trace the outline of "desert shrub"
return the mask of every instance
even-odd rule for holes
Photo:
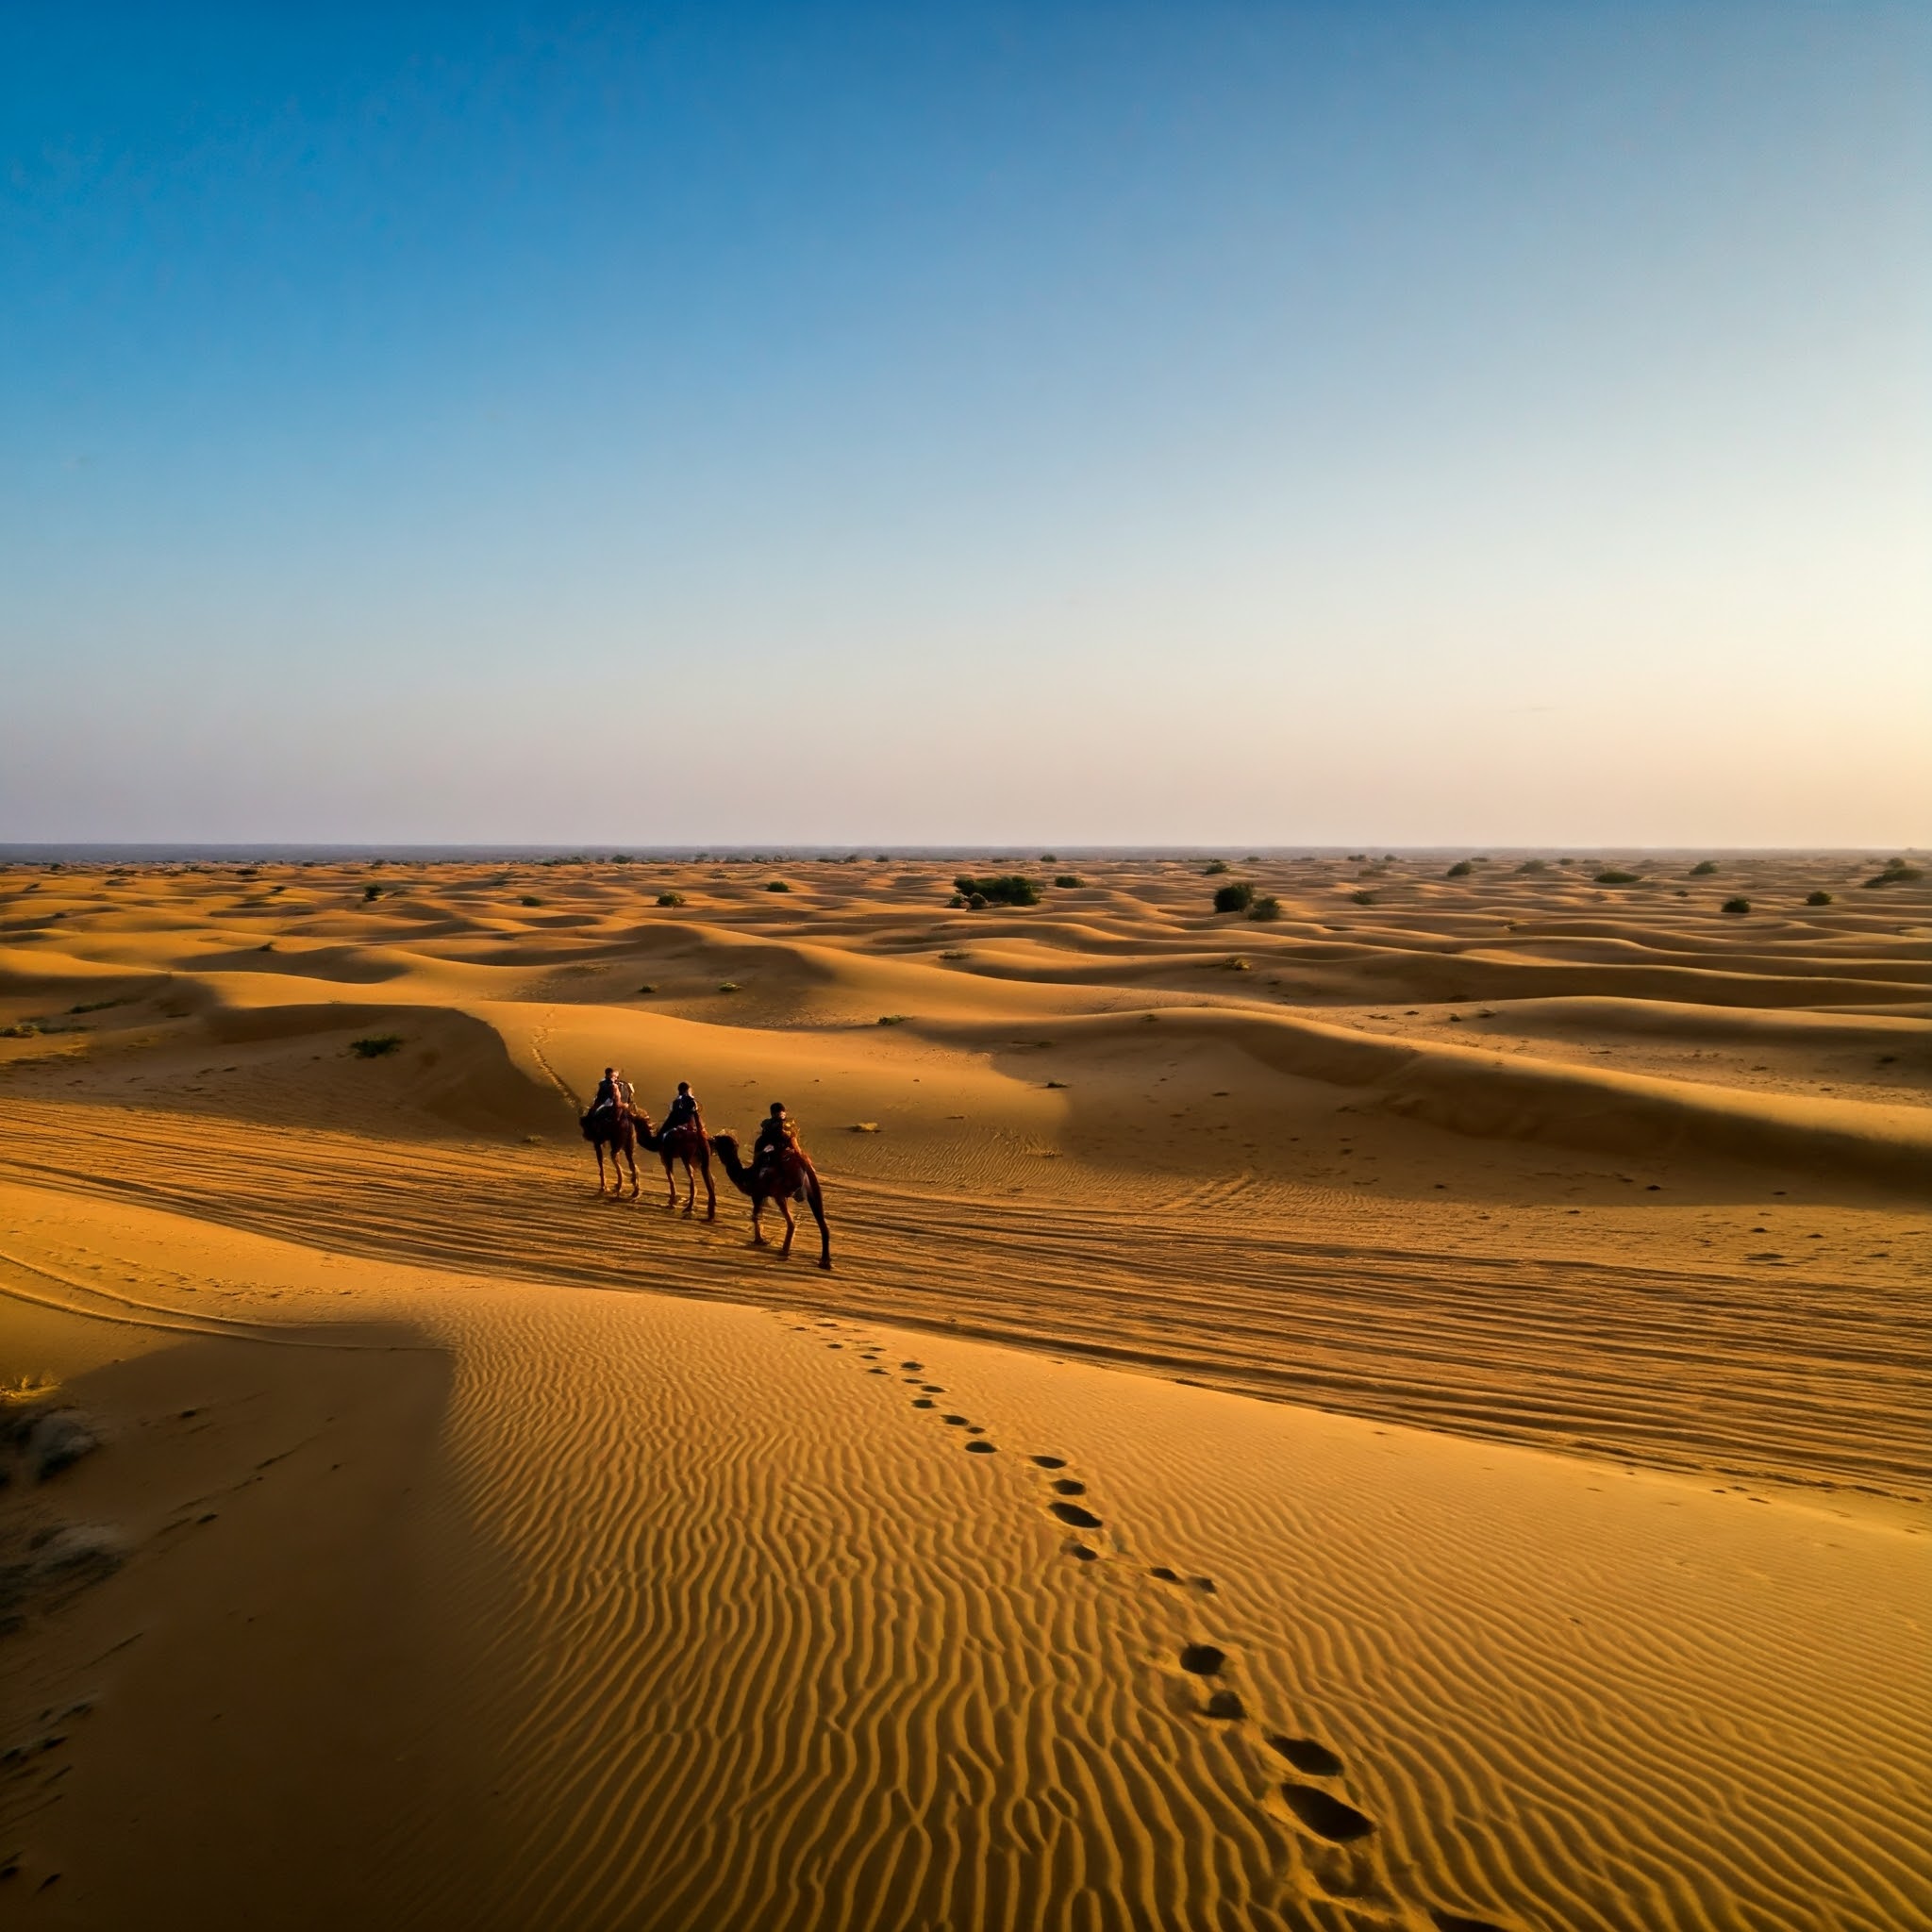
[[[400,1036],[387,1034],[358,1039],[350,1043],[350,1051],[358,1058],[372,1058],[389,1056],[399,1050],[404,1042]]]
[[[1218,889],[1213,895],[1213,908],[1218,913],[1243,913],[1249,910],[1255,899],[1254,888],[1246,882],[1230,883]]]
[[[985,876],[960,875],[952,882],[956,890],[973,903],[1024,907],[1038,906],[1041,902],[1041,891],[1037,881],[1024,874],[1009,874]]]
[[[1352,891],[1350,896],[1354,903],[1363,906],[1373,905],[1375,901],[1375,894],[1372,891],[1364,889]]]
[[[1084,885],[1084,881],[1080,876],[1069,874],[1057,874],[1053,882],[1057,889],[1078,889]]]
[[[0,1039],[31,1039],[39,1036],[40,1028],[29,1021],[23,1021],[18,1023],[0,1028]]]
[[[1594,875],[1595,883],[1603,885],[1625,885],[1639,883],[1640,875],[1633,873],[1613,868],[1603,871]]]
[[[1058,863],[1058,855],[1053,853],[1042,853],[1041,857],[1041,863],[1050,865]]]
[[[1724,901],[1721,910],[1725,914],[1740,915],[1748,913],[1751,909],[1751,903],[1747,898],[1740,896],[1734,896]]]
[[[775,879],[766,883],[765,890],[769,892],[789,893],[792,889],[789,882],[781,879]]]
[[[1834,895],[1826,891],[1819,890],[1808,894],[1805,902],[1807,906],[1815,907],[1828,906],[1834,902]]]
[[[719,983],[717,991],[722,993],[735,993],[741,991],[740,983],[728,981]]]
[[[976,891],[966,895],[965,902],[968,908],[976,910],[985,908],[991,901],[982,893]]]
[[[526,894],[519,896],[519,905],[527,908],[534,908],[539,907],[543,903],[540,897],[535,895]]]
[[[637,989],[637,996],[648,996],[656,993],[658,990],[656,983],[643,983]]]
[[[1255,897],[1248,908],[1248,917],[1253,921],[1267,922],[1279,919],[1282,910],[1279,899],[1272,895]]]
[[[1519,874],[1534,874],[1542,873],[1548,870],[1546,861],[1539,858],[1531,858],[1521,863],[1515,869]]]
[[[1228,872],[1229,868],[1225,861],[1217,859],[1210,862],[1203,868],[1204,874],[1208,876],[1223,874]]]
[[[904,1024],[908,1016],[901,1014],[888,1014],[879,1016],[876,1024],[881,1026],[890,1026]]]
[[[1448,868],[1445,875],[1451,878],[1466,877],[1473,874],[1474,866],[1470,860],[1459,860],[1455,862]]]
[[[686,904],[685,896],[675,891],[668,891],[658,895],[656,903],[660,907],[674,908]]]
[[[363,890],[363,898],[365,902],[375,901],[382,895],[383,888],[377,884],[366,884]]]
[[[1869,889],[1893,884],[1917,882],[1924,876],[1922,870],[1909,864],[1903,858],[1895,858],[1887,861],[1880,873],[1862,882],[1864,888]]]
[[[1715,862],[1707,859],[1698,862],[1690,869],[1689,875],[1694,877],[1708,876],[1714,874],[1719,870]]]

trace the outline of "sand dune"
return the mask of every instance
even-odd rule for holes
[[[1108,860],[1028,910],[950,907],[950,866],[904,862],[0,872],[0,1351],[11,1483],[0,1492],[1,1894],[26,1925],[740,1927],[1896,1927],[1932,1920],[1932,1874],[1916,1814],[1928,1765],[1925,1639],[1932,896],[1840,859],[1785,858],[1601,887],[1602,859],[1535,871],[1309,859],[1234,867],[1283,905],[1274,923],[1213,916],[1199,865]],[[747,1250],[745,1203],[726,1188],[715,1224],[667,1210],[655,1161],[637,1204],[595,1200],[575,1109],[613,1058],[653,1105],[690,1076],[714,1126],[746,1130],[774,1093],[801,1117],[835,1216],[836,1274]],[[61,1427],[98,1444],[41,1481],[35,1459]]]

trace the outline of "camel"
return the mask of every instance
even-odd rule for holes
[[[651,1145],[649,1119],[619,1108],[588,1111],[580,1117],[580,1127],[585,1139],[592,1144],[598,1163],[598,1191],[601,1198],[605,1191],[605,1151],[609,1148],[614,1197],[623,1195],[623,1165],[628,1166],[632,1197],[639,1193],[639,1180],[634,1153],[639,1142],[638,1122],[641,1121],[647,1148]]]
[[[735,1135],[724,1131],[712,1136],[712,1144],[732,1185],[751,1198],[754,1244],[766,1245],[759,1219],[768,1202],[776,1202],[787,1224],[780,1258],[789,1257],[797,1227],[791,1203],[801,1197],[808,1206],[821,1232],[822,1249],[819,1267],[829,1272],[832,1267],[830,1241],[819,1180],[812,1164],[802,1149],[793,1148],[777,1153],[769,1162],[753,1170],[744,1167]]]
[[[673,1171],[674,1161],[681,1161],[685,1170],[688,1192],[684,1210],[687,1215],[694,1211],[696,1180],[701,1174],[708,1197],[707,1221],[715,1221],[717,1205],[709,1158],[712,1141],[699,1126],[691,1124],[667,1128],[660,1134],[652,1133],[648,1118],[644,1118],[641,1140],[648,1150],[658,1154],[663,1165],[668,1190],[667,1207],[675,1207],[675,1188]]]

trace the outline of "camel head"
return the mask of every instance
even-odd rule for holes
[[[727,1131],[713,1133],[710,1137],[712,1150],[717,1156],[732,1184],[741,1191],[748,1194],[751,1191],[749,1171],[743,1165],[737,1136]]]

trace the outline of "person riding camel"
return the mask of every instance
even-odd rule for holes
[[[633,1105],[633,1090],[630,1083],[623,1077],[618,1068],[611,1066],[606,1068],[603,1079],[599,1083],[589,1112],[594,1115],[606,1109],[613,1111],[620,1120],[631,1112]]]
[[[701,1136],[704,1132],[700,1105],[688,1081],[679,1081],[675,1099],[671,1102],[661,1131],[667,1134],[677,1128],[693,1127]]]
[[[767,1118],[761,1123],[754,1145],[752,1166],[754,1173],[788,1152],[799,1151],[799,1141],[796,1127],[782,1102],[774,1101],[771,1105]]]

